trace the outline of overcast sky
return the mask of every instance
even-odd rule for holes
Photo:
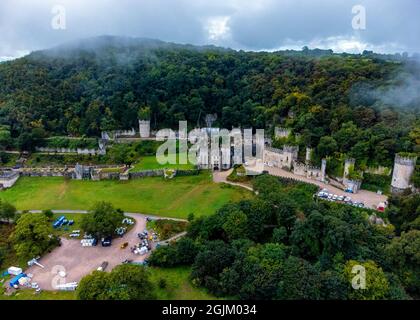
[[[338,52],[360,52],[366,49],[381,52],[420,52],[420,0],[14,0],[13,0],[0,0],[0,61],[21,56],[33,50],[48,48],[72,40],[100,35],[118,35],[154,38],[172,42],[198,44],[212,44],[246,50],[272,50],[288,48],[299,49],[306,44],[311,48],[330,48]],[[353,29],[352,22],[356,14],[351,11],[354,5],[362,5],[366,11],[366,29]],[[57,12],[52,9],[57,5],[61,5],[65,10],[65,29],[54,29],[53,25],[57,26]]]

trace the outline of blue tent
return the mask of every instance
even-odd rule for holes
[[[59,217],[53,224],[53,227],[56,228],[61,227],[61,226],[63,223],[65,219],[65,216],[63,216]]]
[[[14,287],[14,286],[19,284],[19,280],[22,278],[27,277],[27,275],[23,273],[19,274],[21,275],[18,275],[11,280],[10,282],[10,286],[13,287]]]

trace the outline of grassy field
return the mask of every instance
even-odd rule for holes
[[[203,289],[194,287],[189,280],[190,268],[184,267],[166,269],[150,267],[152,268],[148,268],[151,277],[151,281],[155,284],[157,300],[211,300],[216,298],[209,294]],[[0,293],[0,300],[76,300],[76,292],[58,292],[44,291],[39,294],[35,294],[34,290],[21,290],[10,296],[6,296]],[[159,283],[161,279],[165,279],[166,284],[166,288],[159,288]]]
[[[20,210],[38,210],[51,209],[74,210],[89,210],[95,201],[108,201],[127,212],[138,212],[169,217],[187,218],[190,213],[200,216],[211,214],[226,203],[252,197],[252,193],[239,187],[220,184],[215,184],[209,172],[205,172],[197,176],[176,177],[172,180],[165,180],[161,177],[124,181],[85,181],[67,180],[57,177],[25,177],[18,180],[14,187],[0,193],[0,199],[10,202]]]
[[[75,300],[76,296],[75,292],[59,292],[47,291],[43,291],[39,294],[37,294],[32,290],[20,290],[10,296],[3,295],[5,294],[0,294],[0,301],[3,300]]]
[[[157,299],[162,300],[211,300],[216,298],[203,289],[194,287],[189,279],[189,277],[191,270],[187,267],[182,267],[166,269],[153,267],[149,269],[151,275],[151,280],[156,284],[157,290]],[[158,287],[159,279],[165,279],[167,284],[166,288],[162,289]]]
[[[191,163],[185,164],[168,164],[162,165],[157,162],[156,157],[155,155],[151,156],[147,156],[141,157],[141,158],[138,162],[133,165],[134,169],[131,169],[131,172],[143,171],[143,170],[164,169],[162,168],[171,169],[187,170],[194,169],[194,165],[190,164]],[[177,155],[177,162],[179,162],[179,155]]]

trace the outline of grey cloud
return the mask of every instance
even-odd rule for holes
[[[27,51],[51,47],[72,40],[106,34],[155,38],[167,41],[196,44],[207,44],[211,43],[241,49],[257,50],[266,49],[271,50],[293,44],[301,45],[328,46],[341,49],[339,39],[360,42],[367,49],[376,49],[380,51],[420,51],[418,36],[420,29],[420,20],[418,16],[420,9],[420,0],[352,0],[348,1],[326,0],[258,0],[136,0],[1,0],[0,5],[0,57],[19,55]],[[66,6],[67,16],[67,30],[59,31],[51,29],[52,7],[58,3]],[[351,9],[354,4],[365,5],[367,12],[367,30],[354,31],[351,26],[352,15]],[[227,32],[222,36],[209,37],[209,29],[205,26],[214,17],[227,17],[226,26],[220,27],[216,26],[214,32]]]

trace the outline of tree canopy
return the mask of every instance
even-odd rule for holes
[[[104,202],[97,202],[92,208],[90,212],[82,217],[81,222],[81,228],[86,232],[98,238],[113,236],[115,233],[115,229],[121,225],[124,218],[124,214],[121,210],[113,208],[112,204]]]

